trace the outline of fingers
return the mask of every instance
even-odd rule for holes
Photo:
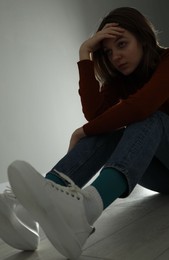
[[[122,36],[125,31],[125,29],[120,27],[118,23],[109,23],[105,25],[102,30],[98,31],[91,37],[82,44],[80,49],[81,51],[81,53],[87,52],[91,53],[95,51],[100,48],[100,43],[105,39],[110,38],[115,39],[120,36]]]
[[[120,28],[118,23],[109,23],[105,25],[102,30],[98,32],[100,35],[104,35],[106,37],[111,38],[115,38],[119,36],[123,36],[122,35],[125,31],[125,29],[121,27]]]
[[[115,27],[119,26],[119,23],[108,23],[102,28],[105,29],[103,28]]]
[[[111,30],[119,32],[123,32],[126,30],[124,28],[120,27],[118,23],[109,23],[105,25],[101,31],[103,31],[107,29],[113,29]]]

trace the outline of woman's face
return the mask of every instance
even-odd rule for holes
[[[109,38],[103,40],[103,48],[104,52],[112,64],[118,71],[127,76],[131,74],[138,66],[141,60],[143,55],[143,51],[141,43],[139,42],[133,34],[126,30],[125,30],[123,34],[121,36],[117,36],[115,39]]]

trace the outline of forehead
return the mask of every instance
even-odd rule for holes
[[[125,30],[123,34],[121,35],[123,36],[120,36],[114,39],[112,38],[108,38],[103,40],[102,43],[103,48],[107,48],[108,47],[117,44],[115,43],[119,41],[117,40],[124,39],[130,40],[135,39],[136,41],[136,38],[133,34],[126,30]]]

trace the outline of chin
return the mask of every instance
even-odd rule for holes
[[[122,74],[126,76],[127,76],[131,75],[134,71],[134,69],[128,69],[121,71]]]

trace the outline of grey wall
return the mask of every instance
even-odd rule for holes
[[[168,32],[169,20],[168,18],[169,2],[166,0],[161,1],[159,0],[108,0],[103,1],[103,0],[94,1],[90,0],[87,0],[82,3],[84,12],[87,14],[86,25],[87,31],[90,31],[91,29],[95,30],[95,29],[99,23],[99,18],[101,18],[111,10],[115,8],[125,6],[129,6],[137,8],[139,10],[145,15],[149,17],[157,29],[159,30],[160,34],[159,33],[160,39],[162,44],[168,44],[169,46],[169,30]]]
[[[77,93],[78,85],[78,74],[76,62],[78,61],[78,50],[81,43],[95,31],[101,17],[105,15],[109,10],[122,6],[132,6],[137,8],[145,14],[148,15],[156,26],[158,30],[162,31],[160,38],[162,44],[169,45],[169,37],[168,30],[169,24],[168,17],[169,1],[145,0],[140,1],[84,0],[0,0],[0,182],[8,181],[6,173],[7,167],[13,160],[20,159],[28,161],[34,165],[41,173],[45,173],[66,153],[70,136],[73,130],[85,123],[81,110],[79,98]]]

